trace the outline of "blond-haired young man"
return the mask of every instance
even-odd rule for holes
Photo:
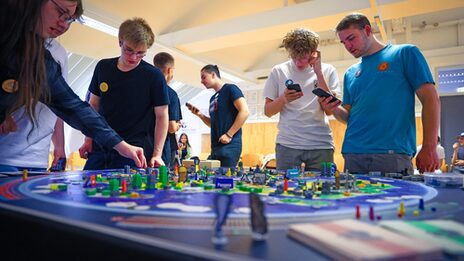
[[[284,170],[298,166],[305,162],[306,170],[320,169],[321,162],[333,162],[334,145],[331,131],[328,122],[328,118],[318,102],[317,97],[311,92],[315,88],[321,88],[337,96],[340,90],[340,83],[335,69],[332,65],[321,63],[321,54],[318,50],[319,36],[315,33],[306,29],[296,29],[287,33],[283,40],[283,46],[289,54],[290,60],[275,66],[265,84],[264,90],[265,104],[265,115],[270,117],[280,112],[278,127],[279,131],[276,140],[276,153],[277,169]],[[285,87],[290,84],[299,84],[302,91],[291,90]]]
[[[121,56],[102,60],[97,65],[89,89],[91,94],[89,102],[93,108],[99,112],[124,140],[133,145],[143,147],[147,159],[151,159],[148,164],[149,166],[164,165],[161,156],[168,128],[168,106],[169,102],[168,93],[165,77],[159,70],[141,59],[146,55],[147,49],[151,47],[154,42],[154,35],[150,27],[143,18],[135,18],[124,21],[119,28],[119,45],[121,49]],[[108,150],[87,137],[80,150],[81,157],[88,158],[84,169],[120,168],[125,165],[136,166],[132,160],[121,157],[113,150]]]

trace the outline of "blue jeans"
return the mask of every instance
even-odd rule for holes
[[[366,174],[373,171],[379,171],[384,174],[387,173],[401,173],[406,171],[411,174],[413,173],[412,158],[411,156],[404,154],[343,154],[345,161],[345,171],[349,171],[351,173]]]
[[[229,145],[215,147],[212,147],[211,156],[210,154],[209,159],[215,160],[219,160],[221,163],[221,167],[233,168],[236,167],[240,157],[242,148],[241,149],[241,144],[237,145],[233,144]]]
[[[84,170],[91,170],[114,169],[119,169],[124,168],[125,165],[129,165],[132,168],[136,168],[135,162],[132,159],[126,158],[118,154],[118,152],[114,150],[97,150],[89,153],[88,158],[84,167]]]

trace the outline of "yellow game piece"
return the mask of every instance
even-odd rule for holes
[[[135,192],[131,192],[130,194],[130,198],[139,198],[140,197],[139,193]]]
[[[345,191],[344,194],[344,196],[349,196],[352,194],[348,191]]]
[[[414,210],[413,213],[414,216],[419,216],[420,213],[419,210]]]
[[[229,167],[228,170],[226,174],[227,177],[230,177],[231,175],[231,170]]]
[[[50,190],[54,191],[58,190],[58,184],[50,184]]]
[[[401,201],[400,204],[398,212],[398,215],[401,217],[405,215],[405,205],[403,201]]]
[[[29,170],[25,169],[23,171],[23,181],[27,181],[28,177],[28,171]]]

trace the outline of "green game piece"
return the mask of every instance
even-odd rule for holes
[[[65,184],[59,184],[58,186],[58,190],[62,191],[66,191],[68,186]]]
[[[89,188],[91,189],[86,189],[85,192],[87,196],[92,196],[96,195],[97,192],[95,188]]]
[[[164,186],[168,184],[168,177],[167,170],[166,166],[160,166],[159,169],[159,173],[158,177],[159,177],[158,181],[162,183],[163,185]]]
[[[111,195],[111,191],[107,189],[106,189],[102,191],[102,195],[105,196],[110,196]]]
[[[138,173],[136,173],[132,175],[132,188],[135,189],[141,189],[142,185],[142,178],[140,174]]]
[[[251,188],[249,189],[251,193],[262,193],[263,189],[261,188]]]
[[[119,183],[118,179],[110,179],[109,182],[109,187],[110,191],[118,191],[119,189]]]

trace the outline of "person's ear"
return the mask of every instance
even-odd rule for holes
[[[372,30],[371,26],[367,25],[366,24],[364,29],[367,36],[371,36],[369,35],[372,34]]]

